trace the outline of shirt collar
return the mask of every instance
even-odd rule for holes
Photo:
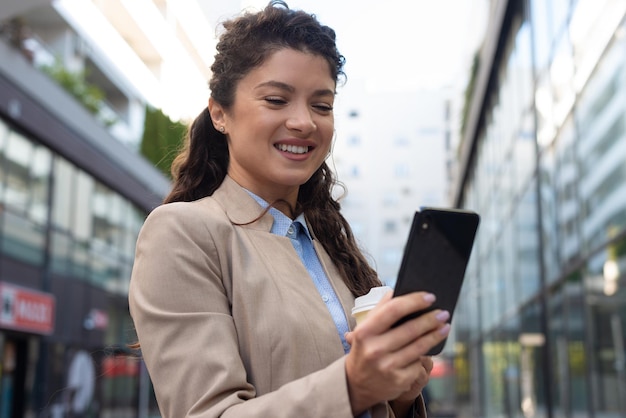
[[[289,228],[295,223],[299,223],[308,238],[312,240],[303,212],[294,220],[293,220],[279,210],[274,207],[270,207],[268,212],[273,216],[274,220],[272,227],[270,231],[271,233],[282,236],[287,236]],[[269,206],[269,203],[254,193],[246,189],[244,189],[259,205],[265,209]]]

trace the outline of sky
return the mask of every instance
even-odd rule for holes
[[[346,58],[345,72],[348,78],[347,89],[337,90],[346,93],[350,86],[365,86],[366,90],[373,93],[395,91],[411,93],[424,89],[452,88],[460,98],[467,83],[473,57],[480,46],[485,31],[490,0],[286,0],[290,8],[304,10],[317,16],[320,21],[336,30],[338,49]],[[122,4],[144,25],[144,29],[167,55],[175,56],[163,71],[163,88],[149,84],[153,77],[140,75],[147,70],[137,62],[133,71],[133,57],[123,56],[122,38],[112,29],[106,30],[107,24],[90,3],[79,0],[55,0],[56,8],[75,20],[76,28],[82,28],[85,37],[109,52],[111,56],[116,52],[115,62],[124,63],[123,72],[137,75],[132,78],[146,95],[149,101],[175,119],[194,117],[206,101],[206,75],[193,70],[193,64],[184,56],[178,57],[179,49],[170,47],[167,38],[162,37],[159,10],[148,0],[127,0]],[[268,4],[268,0],[197,0],[177,0],[168,3],[170,7],[177,7],[177,18],[183,18],[190,35],[202,49],[200,53],[208,66],[213,62],[216,28],[222,21],[240,14],[243,8],[261,9]]]
[[[301,9],[316,15],[321,22],[336,30],[338,49],[346,58],[345,70],[349,79],[364,79],[369,87],[376,90],[421,89],[434,89],[442,87],[453,87],[464,88],[474,54],[480,45],[485,29],[490,0],[387,0],[383,1],[351,0],[286,0],[291,9]],[[239,7],[261,8],[267,4],[267,0],[244,0]],[[238,13],[222,3],[222,15]],[[206,5],[214,4],[217,0],[206,0]]]

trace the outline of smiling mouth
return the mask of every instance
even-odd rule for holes
[[[282,144],[278,144],[274,146],[279,150],[285,152],[296,154],[304,154],[308,152],[309,152],[310,147],[304,146],[290,145]]]

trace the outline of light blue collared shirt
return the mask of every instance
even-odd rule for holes
[[[287,216],[276,208],[271,207],[268,212],[273,216],[274,220],[270,233],[290,238],[291,242],[313,281],[320,295],[331,315],[337,329],[338,335],[342,343],[346,355],[350,350],[350,346],[345,339],[344,334],[349,331],[349,326],[342,306],[323,268],[313,245],[311,236],[309,231],[303,214],[301,214],[293,221]],[[248,190],[246,190],[263,208],[267,208],[269,204],[261,198]],[[371,418],[371,414],[367,410],[357,418]]]
[[[290,238],[292,244],[312,279],[334,322],[345,353],[349,352],[350,346],[345,339],[344,334],[349,331],[349,325],[342,306],[323,268],[313,245],[311,235],[309,231],[303,214],[299,215],[294,221],[277,209],[271,206],[269,213],[275,218],[270,233]],[[267,208],[268,203],[258,196],[249,191],[248,192],[263,208]]]

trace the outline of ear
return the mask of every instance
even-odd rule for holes
[[[218,103],[210,96],[208,104],[208,109],[215,129],[219,131],[221,127],[225,127],[225,112],[222,106]]]

